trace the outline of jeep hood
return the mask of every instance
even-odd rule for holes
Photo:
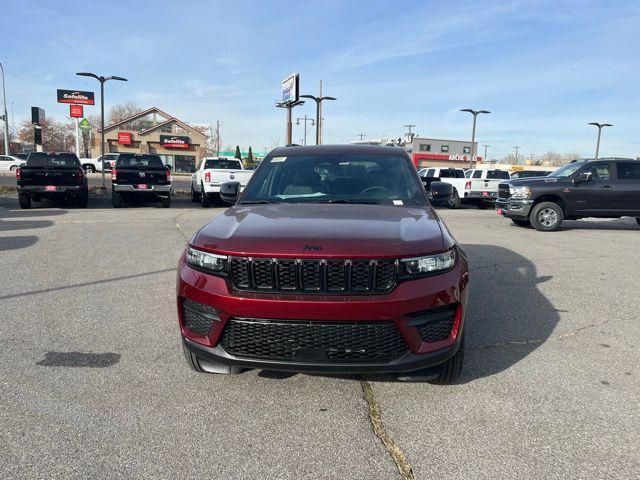
[[[385,205],[337,204],[284,204],[234,206],[218,216],[205,226],[192,238],[191,243],[194,247],[225,254],[336,258],[370,258],[403,257],[434,253],[453,246],[454,241],[431,207],[408,207]]]

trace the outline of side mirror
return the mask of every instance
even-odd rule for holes
[[[583,172],[574,178],[574,183],[583,183],[591,181],[592,177],[592,176],[591,172]]]
[[[432,203],[437,204],[446,202],[450,200],[453,195],[453,186],[448,183],[437,181],[432,181],[430,187],[430,199]]]
[[[240,182],[236,181],[230,181],[222,184],[220,188],[220,196],[223,201],[230,204],[235,204],[238,199],[240,191]]]

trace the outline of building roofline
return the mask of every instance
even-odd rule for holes
[[[157,107],[152,107],[148,109],[137,113],[120,121],[104,127],[104,132],[108,131],[122,124],[132,120],[146,115],[154,111],[164,116],[169,119],[175,118]],[[102,132],[102,129],[97,131]]]
[[[150,128],[140,131],[138,135],[144,135],[160,127],[169,123],[174,122],[178,123],[180,126],[198,134],[203,136],[205,139],[208,136],[193,127],[180,120],[175,117],[171,117],[164,122],[157,124]]]

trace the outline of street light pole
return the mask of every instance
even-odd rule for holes
[[[311,120],[311,126],[315,125],[314,121],[311,117],[310,119],[305,113],[304,117],[300,117],[296,119],[296,125],[300,125],[300,123],[301,119],[304,123],[304,132],[303,145],[307,146],[307,122]]]
[[[489,114],[491,111],[484,110],[462,109],[461,108],[460,112],[467,112],[472,114],[473,116],[472,138],[471,143],[472,141],[471,150],[471,155],[469,163],[469,168],[472,168],[473,166],[472,162],[474,162],[477,154],[475,144],[476,122],[478,114]]]
[[[87,72],[79,72],[75,75],[81,76],[85,76],[94,78],[99,81],[100,85],[101,107],[101,146],[102,176],[102,191],[106,190],[105,174],[104,161],[104,139],[105,135],[104,128],[104,83],[110,80],[127,81],[127,79],[122,77],[116,76],[99,76],[93,73]]]
[[[484,161],[487,162],[488,160],[487,153],[488,147],[491,145],[485,145],[487,144],[483,145],[484,149]]]
[[[515,164],[518,164],[518,154],[520,147],[521,146],[514,146],[515,154]]]
[[[589,125],[593,125],[597,127],[598,129],[597,142],[596,146],[595,159],[597,160],[599,157],[599,152],[601,137],[601,132],[603,127],[610,127],[614,125],[606,123],[590,122]]]
[[[316,145],[322,144],[322,134],[323,120],[321,117],[321,105],[324,100],[337,100],[337,98],[329,96],[322,96],[321,92],[320,96],[306,95],[301,95],[300,98],[306,98],[314,100],[316,103]]]
[[[5,155],[10,155],[9,147],[10,143],[9,142],[9,133],[8,122],[9,122],[7,110],[6,97],[5,81],[4,70],[2,63],[0,61],[0,70],[2,74],[3,92],[4,116],[3,118],[4,122],[4,137]]]
[[[294,102],[290,101],[284,102],[277,102],[275,107],[282,108],[287,108],[287,115],[286,138],[286,145],[292,144],[292,109],[293,107],[298,106],[304,104],[304,101],[298,101]]]

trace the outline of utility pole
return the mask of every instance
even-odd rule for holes
[[[403,127],[408,129],[408,133],[407,136],[410,142],[414,141],[413,140],[413,137],[412,128],[416,126],[415,124],[406,124],[408,125],[404,125]]]
[[[315,124],[314,119],[310,118],[305,114],[304,117],[298,118],[296,120],[296,125],[300,125],[300,123],[301,119],[304,123],[304,138],[301,140],[303,141],[303,145],[307,146],[307,122],[310,121],[312,126],[316,125]]]
[[[216,127],[215,142],[216,156],[219,157],[220,155],[220,148],[221,143],[220,138],[220,121],[216,121]]]
[[[517,164],[518,162],[518,153],[520,146],[514,146],[515,154],[515,159],[514,163]]]
[[[490,148],[490,145],[485,144],[484,146],[483,144],[484,150],[484,161],[486,162],[488,161],[487,152],[489,146]]]
[[[472,142],[471,149],[471,154],[469,164],[469,168],[473,168],[473,162],[475,161],[477,153],[476,150],[475,140],[476,126],[476,122],[478,114],[489,114],[491,111],[484,110],[462,109],[459,111],[471,113],[473,116],[473,122],[471,144]]]
[[[606,123],[590,122],[589,125],[593,125],[597,127],[598,128],[598,132],[596,148],[595,157],[596,161],[599,157],[599,152],[601,137],[601,132],[603,127],[609,127],[614,125]]]
[[[3,99],[4,111],[3,115],[4,127],[4,139],[5,155],[9,156],[10,152],[9,145],[10,147],[9,132],[9,122],[7,110],[6,95],[5,79],[4,70],[2,63],[0,61],[0,72],[2,73],[3,95]]]
[[[362,138],[368,135],[364,133],[358,133],[360,134],[356,135],[360,137],[360,141],[361,141],[364,139]]]

